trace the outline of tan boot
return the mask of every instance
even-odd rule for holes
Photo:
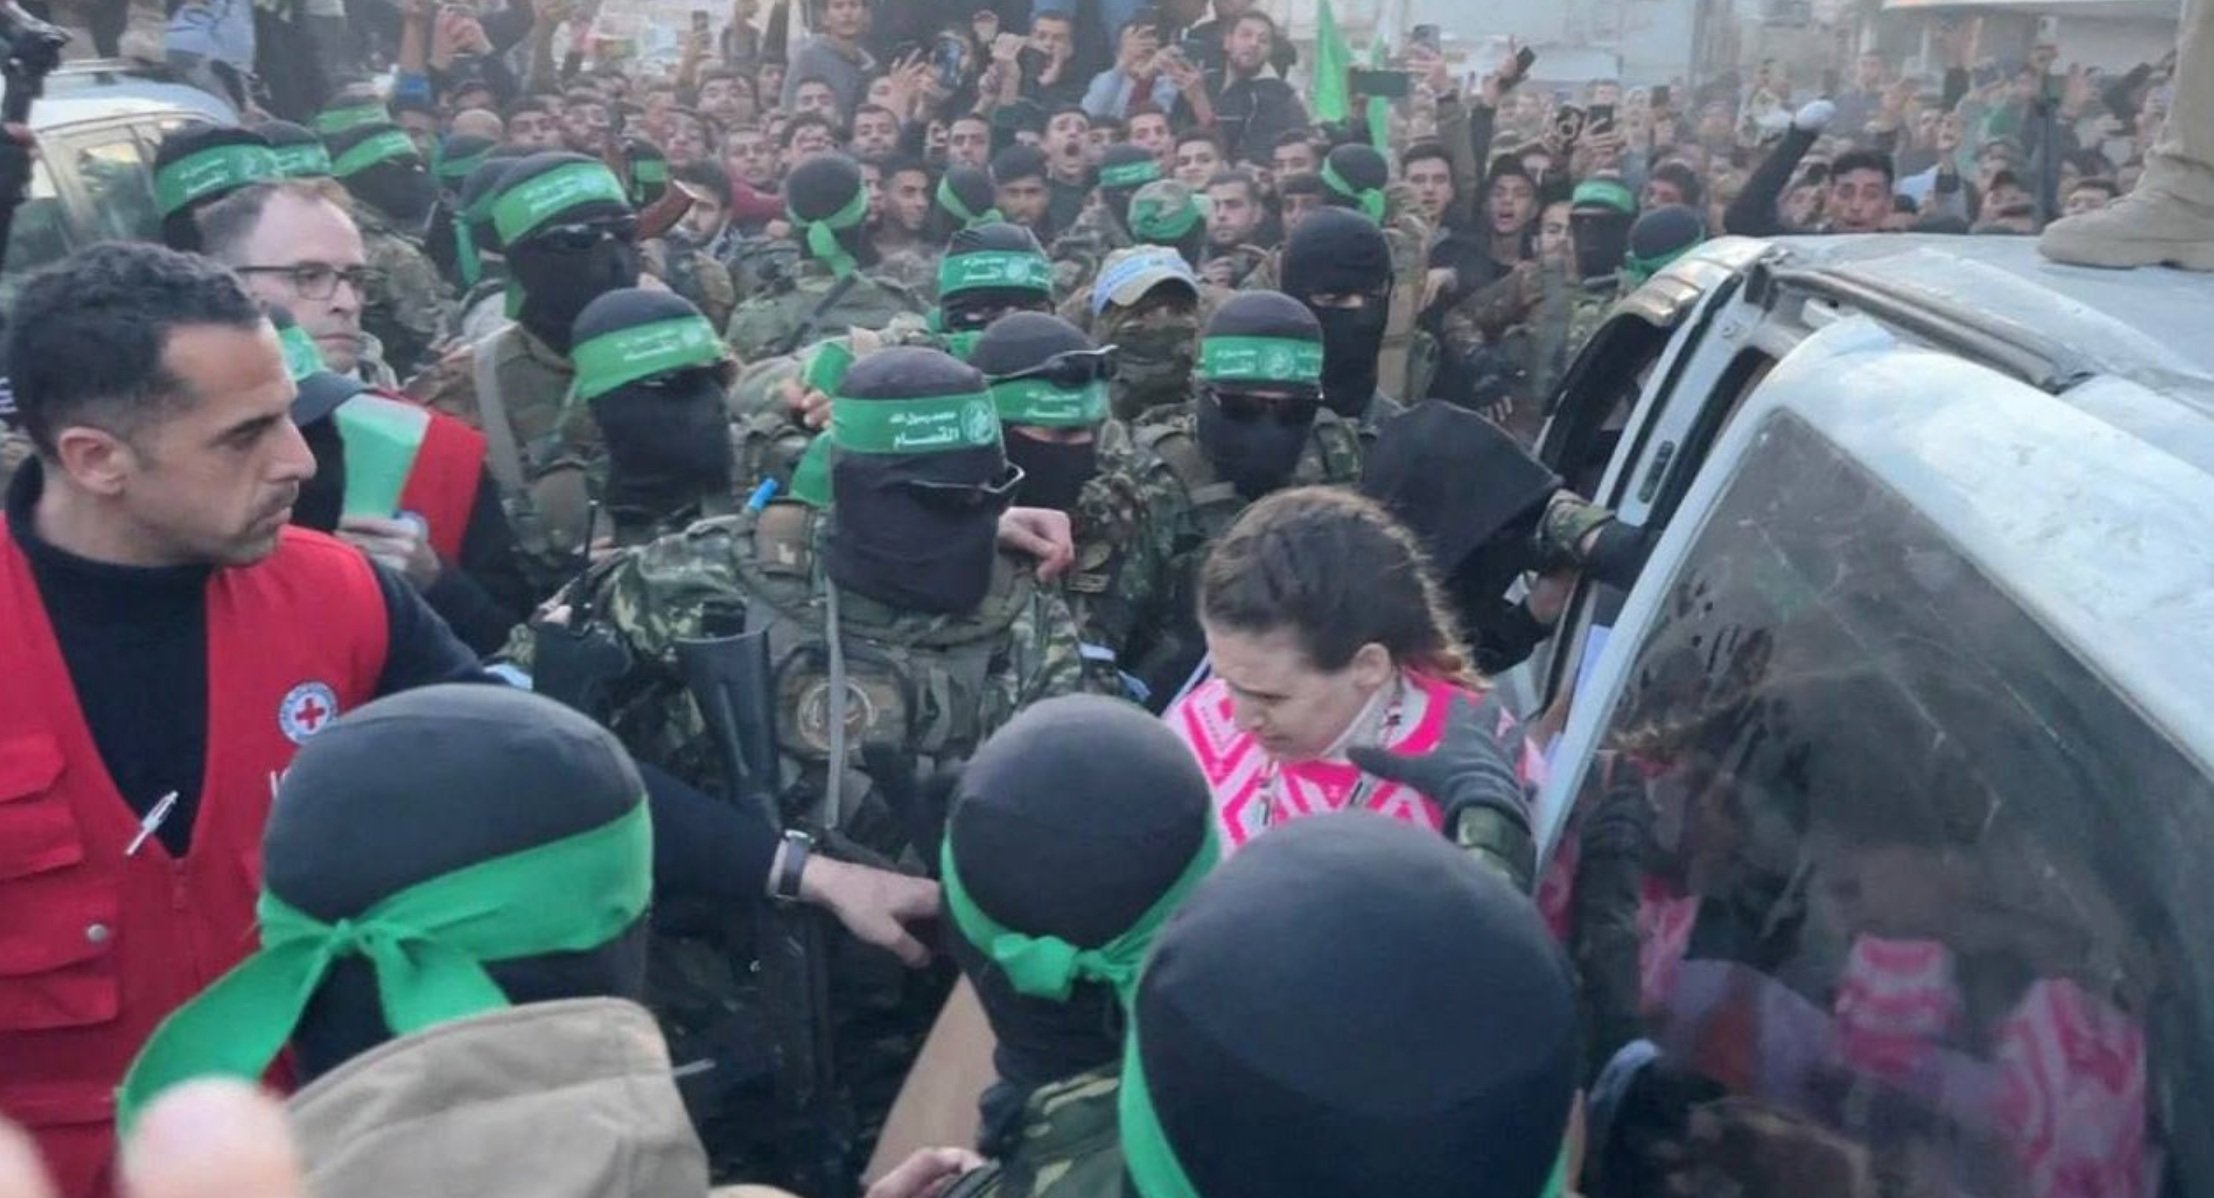
[[[2195,203],[2165,191],[2144,186],[2101,210],[2063,219],[2046,228],[2038,247],[2047,259],[2070,264],[2118,269],[2166,264],[2196,271],[2214,271],[2214,205]]]

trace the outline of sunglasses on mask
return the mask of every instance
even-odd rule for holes
[[[641,380],[636,385],[646,391],[676,395],[684,395],[704,390],[725,388],[729,380],[730,369],[722,365],[703,365],[689,367]]]
[[[636,217],[623,217],[602,220],[560,224],[545,227],[528,237],[528,243],[554,253],[583,253],[608,240],[628,242],[634,240],[638,226]]]
[[[1094,381],[1112,380],[1115,372],[1117,347],[1109,346],[1093,350],[1069,351],[1054,355],[1036,366],[1002,375],[993,376],[990,381],[995,384],[1021,380],[1038,379],[1064,390],[1078,389]]]
[[[904,484],[913,498],[923,506],[937,511],[957,514],[987,508],[1003,508],[1011,502],[1015,492],[1027,475],[1021,468],[1010,464],[1000,480],[986,484],[952,483],[920,479],[906,480]]]
[[[1280,426],[1293,427],[1311,423],[1317,416],[1322,401],[1317,396],[1278,396],[1217,390],[1211,394],[1217,406],[1228,419],[1241,423],[1251,423],[1272,417]]]

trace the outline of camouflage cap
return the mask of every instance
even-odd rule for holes
[[[1176,242],[1205,220],[1208,208],[1207,199],[1178,179],[1160,179],[1143,185],[1130,199],[1127,223],[1130,231],[1138,239],[1160,243]]]

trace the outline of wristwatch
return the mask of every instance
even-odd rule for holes
[[[783,833],[784,851],[781,864],[772,886],[772,899],[784,903],[795,903],[801,900],[801,878],[815,843],[808,833],[795,829]]]

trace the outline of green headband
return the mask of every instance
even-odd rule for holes
[[[1609,179],[1592,179],[1579,184],[1572,193],[1571,206],[1601,206],[1611,208],[1624,214],[1634,214],[1637,209],[1637,201],[1633,192],[1624,183]]]
[[[442,156],[436,168],[436,173],[440,179],[457,184],[465,180],[478,167],[488,160],[496,147],[487,147],[475,153],[458,157]]]
[[[285,178],[328,176],[333,173],[333,163],[326,147],[319,143],[308,142],[274,147],[272,151],[275,160],[278,174]]]
[[[1201,1198],[1169,1142],[1154,1105],[1144,1073],[1134,1001],[1124,1003],[1130,1014],[1130,1025],[1126,1033],[1123,1071],[1117,1098],[1119,1131],[1125,1168],[1140,1198]],[[1569,1144],[1565,1135],[1554,1165],[1538,1198],[1562,1198],[1568,1191]]]
[[[1142,215],[1134,206],[1128,223],[1132,234],[1140,238],[1173,241],[1183,238],[1203,217],[1201,205],[1188,199],[1181,208],[1172,213],[1162,211],[1158,205],[1148,205]]]
[[[969,360],[977,343],[983,334],[983,329],[943,333],[939,334],[941,347],[947,354],[965,362]]]
[[[1386,201],[1383,190],[1374,188],[1360,189],[1353,186],[1326,160],[1321,168],[1320,177],[1329,188],[1341,196],[1356,201],[1360,211],[1380,225],[1385,217]]]
[[[921,454],[1000,446],[1001,427],[991,395],[986,391],[967,394],[909,399],[856,399],[838,396],[832,402],[831,437],[840,450],[864,454]]]
[[[576,371],[570,394],[576,399],[589,400],[630,383],[688,367],[715,365],[723,361],[723,344],[706,318],[692,314],[639,325],[594,336],[575,345],[570,355]]]
[[[981,224],[996,223],[1004,219],[996,208],[989,208],[980,214],[971,210],[952,187],[949,179],[942,177],[935,193],[936,202],[960,220],[963,228],[973,228]]]
[[[512,1005],[484,968],[485,963],[589,949],[606,944],[638,920],[648,907],[652,884],[652,829],[643,798],[627,812],[597,828],[435,877],[387,896],[359,915],[328,924],[292,907],[265,888],[257,904],[263,947],[163,1021],[134,1060],[118,1094],[119,1121],[126,1129],[150,1099],[173,1085],[207,1074],[257,1080],[293,1034],[308,1003],[338,959],[365,957],[374,969],[384,1020],[397,1037]]]
[[[388,122],[392,117],[381,102],[343,107],[326,109],[314,116],[312,123],[315,131],[327,138],[367,125]]]
[[[260,181],[277,178],[280,172],[275,155],[266,145],[230,144],[211,147],[195,152],[162,167],[156,174],[155,185],[157,203],[162,216],[170,215],[201,199],[235,190]]]
[[[403,131],[391,130],[365,139],[337,156],[333,164],[333,173],[342,180],[383,162],[410,159],[420,162],[420,156],[412,140]]]
[[[326,365],[312,337],[297,324],[282,326],[278,332],[282,352],[289,376],[295,383],[326,369]]]
[[[571,208],[603,202],[629,209],[629,199],[617,178],[605,165],[595,162],[568,163],[503,189],[492,203],[493,225],[503,244],[510,246],[551,218]]]
[[[1057,387],[1049,380],[1040,378],[1023,378],[990,385],[990,391],[1003,425],[1024,425],[1067,428],[1092,427],[1106,419],[1108,412],[1105,383],[1096,379],[1073,391]]]
[[[1279,337],[1212,336],[1201,338],[1198,377],[1207,382],[1287,383],[1312,385],[1320,383],[1324,352],[1321,342]]]
[[[1631,284],[1641,284],[1666,267],[1687,254],[1699,244],[1695,243],[1649,256],[1642,257],[1632,252],[1626,253],[1624,272],[1625,277]]]
[[[805,230],[807,250],[811,256],[829,265],[836,276],[843,277],[851,273],[857,266],[855,259],[837,239],[836,233],[857,226],[867,215],[868,197],[866,188],[858,188],[844,205],[829,216],[816,220],[808,220],[787,206],[787,214],[796,226]]]
[[[1100,168],[1099,182],[1102,187],[1123,188],[1137,187],[1160,178],[1160,170],[1157,161],[1149,159]]]
[[[984,288],[1016,288],[1050,294],[1052,283],[1052,265],[1042,254],[1013,251],[983,251],[944,256],[939,267],[938,282],[940,296]]]
[[[947,908],[963,937],[1001,967],[1019,994],[1066,1003],[1079,980],[1111,985],[1126,1005],[1132,997],[1145,956],[1157,932],[1219,862],[1221,850],[1210,818],[1200,845],[1181,875],[1129,928],[1098,948],[1080,948],[1059,937],[1030,935],[1008,929],[977,907],[962,885],[948,836],[941,850],[941,881]]]
[[[631,162],[631,171],[634,181],[641,183],[654,183],[667,184],[670,179],[670,169],[665,158],[642,158]]]

